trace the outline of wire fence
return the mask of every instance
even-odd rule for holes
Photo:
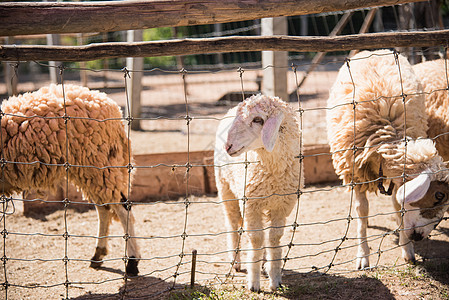
[[[135,165],[130,153],[127,165],[84,165],[69,159],[57,164],[49,164],[39,160],[23,162],[6,159],[2,148],[1,161],[3,176],[9,165],[57,167],[65,170],[63,199],[52,201],[42,198],[24,199],[3,194],[1,198],[2,246],[2,292],[5,299],[21,298],[25,295],[57,295],[66,299],[87,294],[92,299],[111,296],[111,286],[118,291],[112,294],[119,298],[145,299],[189,286],[192,274],[196,276],[193,280],[195,284],[212,288],[228,284],[245,284],[244,274],[233,271],[234,260],[229,260],[228,253],[241,252],[245,258],[250,249],[247,240],[248,232],[243,225],[238,231],[239,244],[237,249],[228,249],[225,241],[230,232],[223,228],[224,220],[221,210],[223,201],[215,196],[195,196],[190,192],[191,174],[195,169],[207,167],[223,167],[191,161],[192,127],[203,122],[208,126],[213,121],[212,132],[223,118],[221,114],[212,115],[192,113],[187,83],[191,75],[202,74],[211,77],[220,75],[223,71],[190,71],[184,68],[176,72],[157,69],[149,70],[109,70],[123,75],[125,105],[129,113],[128,80],[130,72],[140,72],[150,75],[159,71],[179,77],[183,89],[179,100],[185,110],[174,116],[142,116],[138,118],[131,115],[120,119],[88,119],[99,123],[122,122],[126,125],[128,144],[132,142],[131,124],[136,120],[156,122],[173,121],[184,128],[186,160],[178,164],[159,163],[154,165]],[[354,211],[354,188],[367,182],[360,182],[352,175],[352,181],[346,184],[314,185],[302,187],[299,181],[296,190],[282,196],[294,195],[297,199],[296,207],[288,220],[280,247],[283,251],[283,269],[285,278],[306,274],[311,277],[329,274],[341,276],[356,272],[357,249],[362,242],[356,237],[355,223],[361,219]],[[72,201],[69,194],[70,170],[76,168],[100,169],[123,168],[129,170],[127,200],[119,203],[106,203],[100,204]],[[401,265],[400,250],[396,238],[402,227],[390,221],[400,212],[384,202],[386,198],[371,196],[371,214],[365,217],[372,225],[368,230],[367,240],[371,247],[371,269]],[[95,233],[95,215],[91,212],[79,214],[70,209],[76,204],[91,207],[125,205],[136,215],[137,236],[129,236],[127,229],[122,236],[120,228],[111,227],[111,253],[103,259],[103,267],[98,271],[88,268],[93,242],[106,238]],[[153,169],[158,167],[173,170],[183,170],[185,189],[184,197],[171,197],[168,201],[134,202],[131,193],[132,183],[131,172],[143,169]],[[297,101],[289,103],[296,107],[301,133],[301,146],[297,154],[298,163],[302,164],[306,156],[303,151],[304,140],[309,135],[317,135],[317,128],[323,128],[324,114],[343,106],[353,107],[354,135],[356,131],[356,107],[360,104],[354,96],[352,101],[331,107],[317,101],[314,106],[302,100],[301,90],[295,88],[294,95]],[[29,220],[19,216],[17,207],[31,202],[62,203],[64,209],[50,221]],[[127,245],[130,238],[137,240],[142,251],[139,265],[140,273],[138,278],[129,277],[123,271],[129,259]],[[252,79],[246,80],[246,70],[240,67],[232,72],[240,86],[241,101],[248,92],[246,85],[253,83]],[[69,133],[67,127],[77,120],[65,110],[64,115],[56,118],[65,121],[65,157],[70,158]],[[416,250],[422,259],[438,259],[445,254],[432,252],[429,240]],[[333,153],[319,153],[312,156],[327,156],[340,152],[352,151],[354,160],[358,150],[381,147],[385,142],[372,145],[337,150]],[[292,65],[283,67],[291,76],[293,86],[298,86],[299,78],[298,70],[305,65]],[[432,239],[445,240],[449,229],[442,223],[432,234]],[[245,192],[242,200],[245,221],[245,202],[267,199],[277,193],[253,198]],[[350,70],[351,58],[325,63],[346,67]],[[147,143],[170,144],[172,140],[153,140],[151,130],[146,139]],[[375,102],[387,97],[406,97],[401,85],[401,94],[382,96],[365,101]],[[65,74],[67,68],[59,67],[59,80],[63,88],[66,83]],[[259,163],[245,159],[242,163],[242,172],[246,173],[246,166]],[[315,119],[314,126],[305,126],[309,113]],[[446,71],[446,84],[429,92],[448,91]],[[410,142],[404,136],[388,143]],[[26,119],[41,118],[47,123],[51,119],[38,116],[27,116]],[[430,139],[438,143],[438,138],[449,133],[445,132]],[[269,224],[260,230],[267,232],[272,228]],[[403,180],[409,175],[404,164]],[[372,181],[396,179],[390,176]],[[427,95],[430,93],[417,90],[417,94]],[[323,112],[318,119],[313,112]],[[237,103],[227,103],[225,109]],[[401,66],[396,59],[399,75]],[[100,70],[84,69],[90,73]],[[10,115],[2,111],[2,118]],[[447,49],[441,49],[444,57]],[[127,224],[131,221],[128,213]],[[249,263],[243,258],[242,264]],[[207,145],[213,145],[213,139]]]

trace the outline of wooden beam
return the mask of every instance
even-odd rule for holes
[[[315,69],[325,56],[327,52],[318,52],[313,58],[311,63],[309,67],[305,72],[301,80],[298,85],[298,88],[302,86],[310,73],[314,71]],[[329,37],[333,37],[339,35],[343,30],[346,25],[349,21],[352,15],[352,11],[351,13],[350,11],[345,13],[336,25],[335,27],[329,35]]]
[[[135,173],[130,198],[131,202],[146,202],[160,200],[172,200],[185,195],[188,187],[188,194],[199,195],[205,195],[217,193],[214,175],[213,158],[213,151],[194,151],[189,153],[184,152],[159,153],[135,155]],[[328,145],[306,145],[303,152],[304,156],[304,169],[305,185],[339,181],[338,177],[335,173],[332,163],[332,159]],[[51,202],[33,201],[23,201],[25,215],[40,214],[48,214],[65,208],[62,201],[66,195],[66,191],[59,189],[57,193],[48,193],[42,198]],[[70,185],[68,195],[70,202],[70,208],[83,209],[93,209],[94,205],[86,205],[81,194],[74,186]],[[188,155],[192,167],[189,172],[189,181],[187,186],[185,167],[172,168],[172,166],[185,166]],[[43,197],[27,192],[24,198],[30,200]]]
[[[51,60],[64,61],[88,61],[98,59],[126,57],[143,57],[166,56],[249,51],[273,51],[322,52],[362,49],[371,49],[401,47],[416,47],[447,46],[449,42],[449,30],[438,30],[434,31],[396,32],[363,34],[329,37],[255,36],[239,36],[203,39],[189,39],[145,42],[127,43],[106,43],[77,46],[59,46],[19,45],[0,45],[0,61],[25,61],[40,60],[47,61]]]
[[[221,1],[207,0],[142,0],[138,1],[111,1],[89,2],[8,2],[0,3],[0,36],[28,35],[32,34],[104,32],[130,30],[160,27],[168,27],[209,24],[258,19],[268,17],[288,16],[356,9],[368,7],[392,5],[410,2],[416,2],[420,0],[273,0],[225,0]]]

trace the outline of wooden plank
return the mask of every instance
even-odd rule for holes
[[[159,200],[175,200],[186,195],[211,195],[217,192],[214,175],[213,158],[213,151],[200,151],[196,152],[167,153],[135,155],[135,170],[130,199],[134,202],[145,202]],[[337,181],[338,178],[334,171],[328,145],[309,145],[304,148],[304,173],[306,185]],[[67,195],[70,202],[69,207],[76,210],[81,211],[94,208],[94,205],[87,205],[72,202],[84,202],[81,193],[74,187],[70,185],[68,195],[63,187],[54,194],[46,195],[43,199],[51,203],[39,201],[24,201],[24,213],[29,216],[50,213],[64,208],[62,201]],[[42,198],[35,193],[28,192],[24,198],[30,200]],[[193,165],[189,170],[187,190],[187,160]]]
[[[449,38],[449,30],[424,31],[376,33],[361,34],[331,37],[274,36],[238,36],[202,39],[190,39],[144,42],[137,43],[102,43],[79,46],[59,46],[25,45],[0,45],[0,61],[22,61],[43,60],[72,61],[88,61],[98,59],[126,57],[147,57],[215,53],[251,51],[274,51],[323,52],[359,49],[372,49],[398,47],[418,47],[447,46]]]
[[[22,194],[24,200],[23,205],[23,211],[24,215],[30,217],[46,215],[50,214],[56,211],[64,209],[64,199],[67,198],[70,202],[68,205],[69,208],[81,212],[94,208],[94,206],[86,203],[88,202],[83,199],[81,192],[76,189],[73,185],[69,185],[68,193],[63,185],[54,193],[50,193],[42,195],[39,194],[34,191],[24,191]]]
[[[333,167],[331,154],[330,153],[330,149],[328,145],[309,145],[304,147],[304,174],[305,184],[308,185],[330,182],[334,182],[339,180],[337,176]]]
[[[180,197],[185,196],[186,192],[190,195],[202,195],[214,193],[217,189],[211,190],[210,185],[214,179],[212,166],[208,167],[210,172],[208,177],[203,166],[205,157],[213,157],[213,151],[201,151],[197,152],[192,152],[166,153],[137,155],[134,157],[135,161],[135,169],[130,198],[131,201],[136,202],[162,200],[176,200]],[[51,193],[44,195],[39,195],[33,191],[28,191],[23,194],[24,201],[23,206],[24,214],[28,216],[39,216],[46,215],[58,210],[64,209],[63,199],[67,197],[70,201],[69,208],[79,211],[85,211],[89,209],[94,209],[94,205],[87,204],[82,195],[73,185],[69,185],[69,191],[67,195],[64,187],[60,187],[56,193]],[[193,165],[188,172],[188,190],[187,187],[187,169],[186,164],[188,160]],[[216,186],[213,181],[213,188]]]
[[[118,1],[45,3],[37,2],[12,2],[0,3],[0,36],[7,36],[49,33],[78,33],[120,31],[159,27],[170,27],[219,23],[258,19],[262,18],[299,15],[355,9],[367,7],[391,5],[410,2],[416,2],[420,0],[348,0],[344,1],[336,0],[241,0],[214,1],[206,0],[148,0],[146,1]]]
[[[132,201],[166,200],[173,199],[187,195],[203,195],[207,193],[207,188],[205,176],[205,171],[203,165],[204,157],[209,157],[213,156],[213,151],[200,151],[187,153],[188,152],[154,154],[140,155],[135,155],[136,172],[135,172],[131,197]],[[192,166],[187,173],[187,165],[188,160]]]

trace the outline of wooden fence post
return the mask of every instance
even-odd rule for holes
[[[58,62],[54,61],[48,61],[50,67],[49,70],[50,79],[51,83],[53,83],[57,84],[58,82],[58,77],[59,71],[57,67],[58,67]],[[47,39],[47,45],[50,46],[56,46],[60,44],[59,40],[59,35],[57,34],[48,34],[46,35]]]
[[[4,74],[7,91],[8,96],[18,95],[18,89],[17,87],[18,83],[18,79],[15,73],[14,72],[16,71],[12,65],[7,61],[5,62],[4,63]],[[13,44],[13,37],[8,37],[4,40],[6,44]]]
[[[80,78],[82,86],[88,87],[88,75],[86,70],[85,69],[87,66],[86,62],[80,62]],[[84,45],[84,34],[80,33],[81,34],[77,34],[77,42],[79,46]]]
[[[287,87],[287,82],[288,52],[284,51],[262,51],[262,66],[265,68],[263,73],[262,90],[263,94],[270,96],[277,96],[285,101],[289,101]],[[276,18],[265,18],[261,20],[262,36],[283,35],[287,35],[287,17],[278,17]]]
[[[59,75],[58,68],[58,62],[54,61],[48,61],[50,67],[49,70],[50,79],[51,83],[53,83],[57,84],[58,82],[58,73]],[[48,46],[55,46],[60,45],[60,38],[58,34],[47,34],[46,37]],[[44,2],[49,2],[49,0],[44,0]],[[60,2],[60,0],[57,1]]]
[[[128,87],[128,93],[130,101],[130,107],[127,106],[125,109],[126,117],[131,116],[134,118],[140,118],[141,114],[141,100],[143,69],[143,57],[128,57],[126,60],[127,69],[131,71],[130,76]],[[127,33],[127,42],[135,42],[142,41],[143,37],[143,30],[128,30]],[[141,130],[141,124],[140,120],[134,120],[131,124],[131,129],[136,130]]]

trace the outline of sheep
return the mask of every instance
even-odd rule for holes
[[[0,193],[6,195],[31,190],[42,192],[47,191],[55,191],[67,175],[69,181],[79,188],[87,199],[95,204],[98,217],[98,235],[95,252],[89,267],[97,268],[101,266],[103,257],[107,254],[107,238],[112,218],[119,219],[128,237],[126,274],[135,277],[138,273],[139,249],[135,239],[134,220],[127,198],[129,177],[128,167],[132,162],[130,154],[130,146],[123,123],[121,121],[122,115],[120,107],[104,93],[75,85],[58,85],[52,84],[36,91],[17,96],[12,96],[1,104],[1,147],[2,170],[0,185]]]
[[[239,239],[238,232],[244,224],[250,238],[251,248],[249,252],[249,265],[247,277],[248,288],[253,291],[260,291],[260,284],[261,262],[263,258],[264,234],[263,229],[264,224],[270,224],[267,242],[267,271],[269,278],[271,290],[276,290],[281,283],[282,250],[280,246],[280,240],[283,235],[286,218],[291,212],[297,201],[297,191],[300,184],[300,165],[298,157],[299,151],[299,128],[294,110],[286,103],[277,97],[270,97],[259,94],[251,96],[235,107],[229,110],[224,119],[220,121],[217,131],[214,156],[215,172],[215,177],[219,198],[222,202],[226,221],[226,226],[230,233],[228,237],[228,248],[235,249],[230,254],[230,258],[235,261],[234,268],[238,271],[242,271],[241,267],[240,254],[237,248]],[[243,205],[239,208],[239,200],[246,203],[243,217]],[[249,163],[245,174],[245,154]]]
[[[449,107],[449,99],[447,89],[448,84],[447,79],[445,62],[443,58],[437,60],[427,61],[413,66],[413,70],[421,83],[425,94],[426,99],[425,104],[428,117],[428,129],[427,133],[430,138],[435,139],[436,147],[439,153],[445,161],[449,160],[449,135],[445,134],[449,132],[449,116],[446,109]]]
[[[336,172],[346,185],[354,186],[355,206],[358,218],[357,235],[359,242],[356,264],[357,269],[369,268],[369,249],[366,236],[369,208],[366,193],[385,190],[378,178],[383,175],[390,183],[392,198],[397,215],[399,242],[404,260],[413,263],[415,259],[413,242],[420,240],[427,236],[438,223],[444,211],[436,206],[447,202],[449,180],[443,159],[439,154],[433,141],[427,138],[427,117],[422,87],[407,59],[388,50],[380,50],[372,52],[364,51],[353,57],[349,62],[349,66],[341,67],[336,80],[330,91],[328,102],[327,122],[328,138],[334,166]],[[419,208],[428,208],[420,212]]]
[[[426,98],[425,102],[426,110],[428,117],[428,127],[427,136],[435,141],[436,149],[445,162],[449,160],[449,116],[447,112],[449,105],[449,97],[447,89],[448,87],[447,62],[443,58],[438,60],[428,61],[413,66],[413,70],[421,83]],[[447,199],[437,200],[441,206],[437,209],[431,210],[435,216],[441,216],[445,208],[442,204],[447,203]],[[448,181],[444,173],[439,174],[441,181]],[[449,195],[446,191],[443,195]]]

